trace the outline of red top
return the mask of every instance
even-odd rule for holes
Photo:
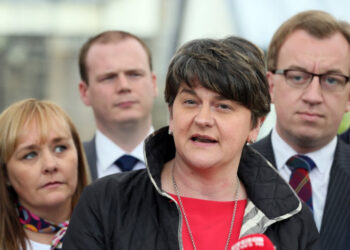
[[[213,201],[184,197],[181,198],[189,224],[194,240],[197,249],[200,250],[225,249],[231,223],[234,206],[234,201]],[[245,200],[239,200],[237,206],[234,224],[228,249],[238,241],[243,219],[244,212],[247,201]],[[182,232],[183,246],[185,250],[192,250],[193,248],[184,217],[183,218]],[[170,194],[177,202],[178,200],[176,195]]]

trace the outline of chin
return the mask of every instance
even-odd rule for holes
[[[194,168],[201,169],[209,169],[217,164],[217,161],[213,161],[213,159],[206,159],[208,160],[201,158],[203,159],[197,159],[199,160],[192,159],[189,164],[191,166]]]
[[[57,194],[58,195],[52,195],[48,197],[47,196],[45,200],[47,205],[48,206],[57,206],[66,205],[67,203],[71,203],[72,197],[72,195],[60,194],[61,195]]]

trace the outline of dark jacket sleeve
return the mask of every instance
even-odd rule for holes
[[[69,226],[63,241],[63,249],[68,250],[87,250],[85,249],[93,250],[97,250],[106,249],[105,242],[105,234],[102,221],[102,215],[99,208],[98,201],[98,190],[92,186],[88,186],[84,190],[78,203],[74,210],[70,221]]]

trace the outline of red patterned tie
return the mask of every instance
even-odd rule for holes
[[[310,208],[313,212],[312,195],[312,191],[311,184],[309,176],[309,172],[316,166],[313,160],[307,156],[303,155],[294,155],[288,160],[286,164],[292,172],[289,183],[298,195],[302,201],[304,201]]]

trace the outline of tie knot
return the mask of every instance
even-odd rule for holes
[[[138,161],[138,159],[130,155],[126,155],[126,154],[116,160],[115,163],[123,172],[132,170],[135,165]]]
[[[296,169],[300,169],[300,168],[304,169],[309,172],[316,166],[315,162],[309,157],[305,155],[298,154],[289,158],[286,164],[290,169],[292,171],[294,171]]]

